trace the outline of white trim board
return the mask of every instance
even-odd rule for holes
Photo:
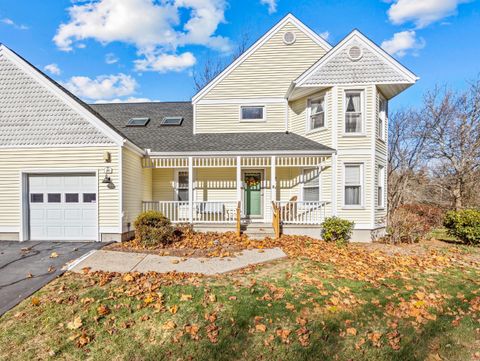
[[[330,44],[310,29],[293,15],[292,14],[288,14],[281,20],[258,40],[245,52],[202,89],[197,94],[192,97],[192,103],[196,104],[207,93],[217,84],[222,80],[236,68],[240,65],[259,48],[265,43],[285,25],[289,22],[296,26],[308,36],[317,44],[327,51],[333,48]]]
[[[261,103],[262,104],[275,104],[277,103],[284,104],[288,103],[286,99],[282,97],[283,98],[242,98],[220,99],[207,99],[199,100],[195,105],[213,105],[236,104],[240,104],[245,105]]]

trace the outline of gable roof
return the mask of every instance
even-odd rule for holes
[[[359,30],[355,29],[349,34],[323,57],[308,69],[294,81],[291,90],[295,87],[324,87],[339,84],[374,83],[377,84],[403,84],[407,87],[416,82],[419,78],[364,35]],[[350,60],[347,53],[351,46],[357,45],[361,50],[361,58],[354,61]]]
[[[293,14],[289,13],[260,38],[241,55],[207,84],[196,94],[192,98],[192,103],[196,103],[212,88],[239,66],[259,48],[264,44],[284,26],[288,23],[291,23],[302,31],[317,44],[328,51],[333,47],[328,42],[309,28],[294,16]]]
[[[322,154],[335,152],[334,150],[314,141],[293,133],[277,132],[193,134],[193,105],[189,102],[153,102],[149,103],[119,103],[95,104],[89,105],[112,125],[141,147],[155,153],[170,155],[177,154],[216,154],[220,153],[225,154],[245,154],[251,152],[284,152],[310,154]],[[185,118],[180,126],[161,126],[161,120],[166,116],[180,116]],[[134,117],[147,117],[151,120],[145,127],[126,127],[128,120]]]
[[[62,102],[73,111],[77,113],[81,118],[89,123],[96,129],[112,142],[118,145],[122,145],[126,143],[139,153],[143,151],[128,140],[126,136],[117,129],[113,127],[87,104],[73,94],[55,81],[21,56],[0,42],[0,55],[3,56],[14,64],[26,74],[29,76],[52,95]],[[73,130],[71,135],[75,136]]]

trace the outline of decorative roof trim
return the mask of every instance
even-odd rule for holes
[[[58,86],[57,86],[44,74],[19,56],[3,44],[0,44],[0,53],[6,56],[11,61],[18,66],[30,76],[51,92],[66,104],[76,111],[100,131],[117,145],[123,145],[126,139],[123,137],[116,131],[110,127],[89,111],[77,101],[70,96]]]
[[[217,84],[239,66],[259,48],[264,44],[284,26],[289,22],[296,26],[308,36],[317,44],[323,48],[328,52],[332,47],[328,42],[309,28],[294,16],[293,14],[289,13],[258,40],[239,57],[226,68],[203,88],[198,93],[192,97],[192,103],[196,104],[197,102]]]
[[[333,149],[329,150],[288,150],[266,151],[218,151],[176,152],[147,152],[147,156],[155,157],[166,156],[209,156],[236,155],[253,156],[257,155],[261,156],[272,155],[293,155],[297,156],[302,155],[328,155],[335,154],[336,150]]]
[[[349,42],[354,39],[359,41],[369,48],[373,52],[385,61],[389,65],[402,74],[407,78],[409,83],[414,83],[420,78],[417,76],[391,56],[360,32],[359,30],[355,29],[316,63],[301,75],[293,82],[294,86],[303,86],[307,78],[313,73],[317,71],[331,59],[347,46]]]

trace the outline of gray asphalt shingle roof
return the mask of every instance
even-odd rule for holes
[[[238,152],[261,151],[303,151],[323,153],[328,152],[333,152],[333,149],[296,134],[281,132],[244,133],[225,133],[193,134],[193,105],[189,102],[152,102],[148,103],[123,103],[93,104],[89,106],[123,135],[141,148],[149,149],[153,152],[171,153],[184,152]],[[160,126],[161,120],[166,116],[182,116],[184,119],[181,126]],[[146,127],[126,127],[129,118],[147,117],[151,119]]]

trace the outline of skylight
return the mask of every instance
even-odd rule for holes
[[[150,120],[150,118],[143,117],[141,118],[133,118],[129,119],[127,123],[127,127],[145,127],[148,123]]]
[[[167,116],[162,119],[161,124],[162,125],[168,126],[172,125],[178,126],[182,124],[183,118],[184,117],[174,116]]]

